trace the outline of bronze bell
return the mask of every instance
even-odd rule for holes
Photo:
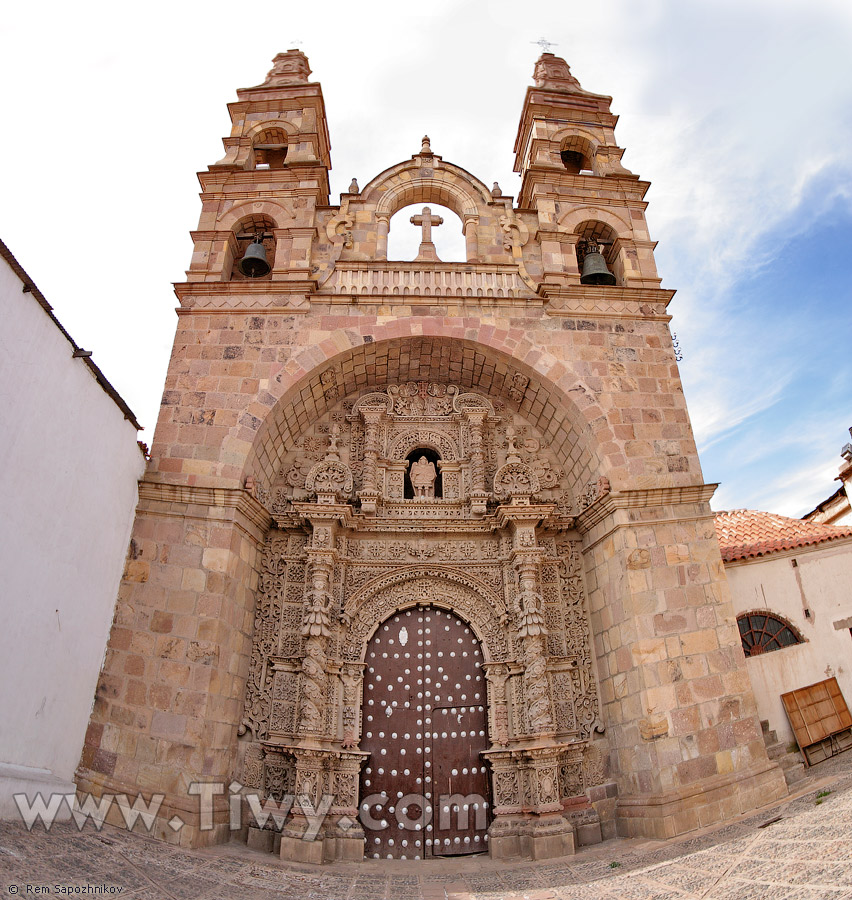
[[[616,285],[616,279],[612,273],[608,270],[605,259],[597,247],[585,255],[583,262],[583,271],[580,279],[580,283],[586,285],[607,285],[612,286]]]
[[[262,277],[269,273],[271,268],[267,260],[261,237],[256,237],[247,249],[239,264],[239,268],[242,274],[250,278],[257,278]]]

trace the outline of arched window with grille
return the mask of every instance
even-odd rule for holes
[[[778,615],[765,611],[754,611],[739,615],[737,619],[743,650],[747,657],[754,656],[773,651],[804,642],[803,637],[793,625]]]

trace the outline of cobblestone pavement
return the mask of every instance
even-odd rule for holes
[[[57,825],[48,833],[38,827],[29,834],[20,823],[0,823],[0,890],[3,895],[33,896],[33,886],[80,888],[85,896],[87,885],[121,888],[121,895],[140,900],[231,898],[240,900],[517,900],[754,900],[852,900],[852,750],[815,767],[788,800],[734,822],[668,843],[615,839],[561,860],[533,863],[528,861],[498,862],[481,857],[438,861],[369,861],[312,868],[289,864],[236,843],[190,852],[106,826],[99,833],[90,827],[80,833],[70,825]]]

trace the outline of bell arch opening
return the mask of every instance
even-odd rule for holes
[[[233,226],[232,235],[235,246],[233,252],[233,260],[230,272],[230,281],[252,280],[270,280],[275,257],[275,239],[274,235],[275,223],[269,216],[262,214],[253,214],[242,218]]]
[[[457,212],[447,206],[434,201],[428,201],[428,205],[424,207],[423,203],[411,203],[396,210],[390,219],[387,243],[387,259],[393,261],[406,261],[420,258],[443,262],[465,262],[467,258],[463,221]],[[423,242],[431,242],[432,248],[426,247],[424,256]],[[431,249],[435,253],[434,258],[428,255]]]
[[[255,169],[279,169],[284,167],[288,148],[288,139],[286,131],[280,127],[268,127],[252,137],[253,164]]]

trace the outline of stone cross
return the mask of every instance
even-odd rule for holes
[[[418,255],[415,260],[428,260],[439,261],[434,245],[431,239],[431,227],[443,224],[443,218],[439,216],[433,216],[429,207],[427,206],[422,209],[422,214],[410,217],[411,224],[422,226],[422,237]]]
[[[431,225],[440,226],[443,222],[443,218],[439,216],[432,216],[429,206],[423,208],[421,215],[412,216],[410,220],[412,224],[419,225],[422,227],[422,243],[431,243]]]

